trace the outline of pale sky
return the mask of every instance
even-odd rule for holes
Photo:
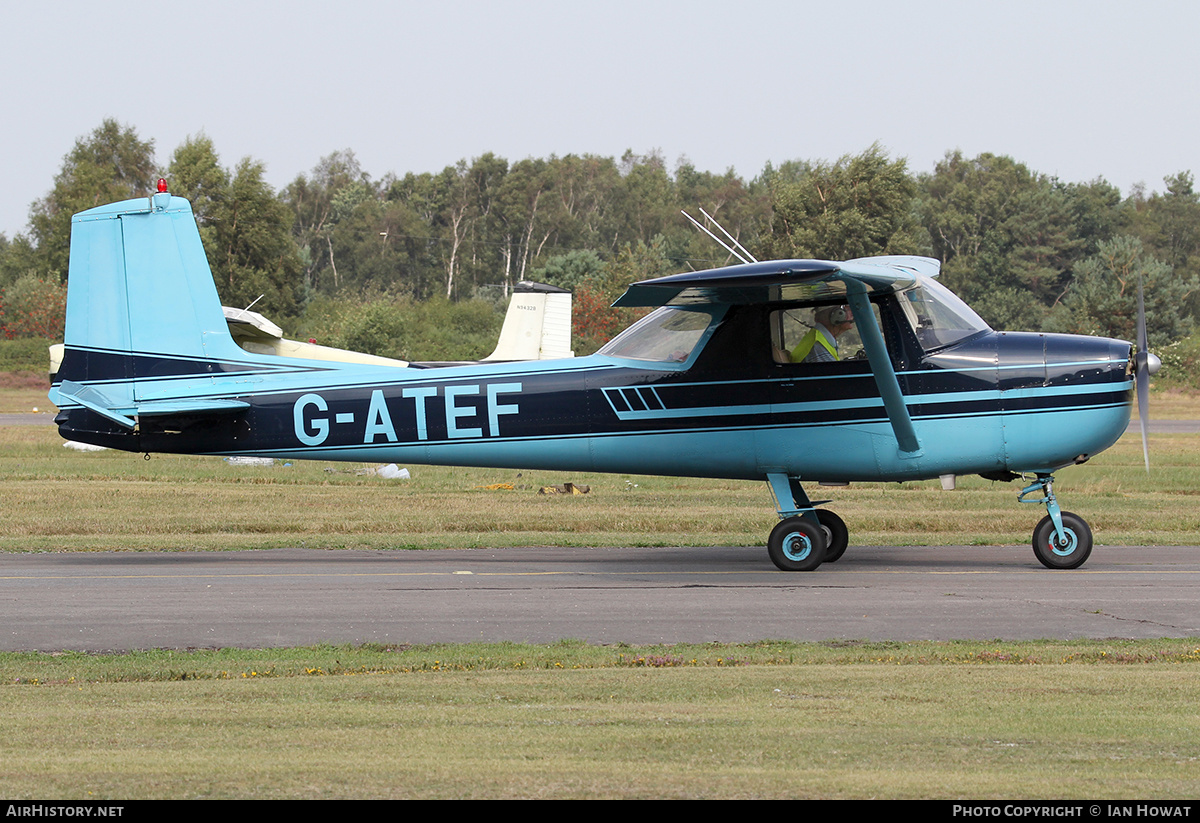
[[[206,132],[227,168],[246,155],[266,163],[268,181],[278,190],[334,150],[352,149],[369,175],[432,171],[489,151],[508,159],[587,153],[610,156],[661,149],[671,169],[683,154],[699,169],[756,177],[768,160],[835,159],[878,143],[916,172],[930,171],[947,150],[1008,154],[1035,170],[1072,183],[1103,177],[1127,193],[1135,182],[1161,192],[1163,176],[1200,167],[1197,134],[1200,117],[1200,4],[1181,0],[992,2],[833,0],[814,2],[608,0],[602,3],[341,0],[100,2],[0,0],[0,142],[0,231],[11,237],[25,231],[30,203],[46,194],[74,142],[111,116],[154,142],[162,166],[186,136]]]

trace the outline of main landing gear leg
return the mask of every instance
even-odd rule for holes
[[[1018,499],[1021,503],[1045,503],[1048,514],[1038,524],[1033,533],[1032,543],[1035,555],[1041,564],[1052,569],[1076,569],[1086,561],[1092,549],[1093,540],[1089,525],[1078,515],[1060,510],[1053,491],[1053,476],[1049,474],[1038,474],[1036,481],[1023,489]],[[1041,491],[1042,498],[1026,500],[1026,496]]]
[[[848,543],[847,529],[841,518],[832,512],[813,508],[828,501],[810,501],[798,480],[781,473],[772,473],[767,476],[781,522],[772,530],[768,544],[768,553],[773,563],[780,569],[786,571],[813,571],[823,562],[833,562],[842,556]]]

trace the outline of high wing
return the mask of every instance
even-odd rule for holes
[[[851,306],[867,358],[902,455],[913,457],[921,455],[921,447],[880,330],[869,305],[870,296],[898,292],[915,285],[919,276],[936,277],[940,271],[940,261],[914,256],[885,256],[840,262],[817,260],[789,260],[761,262],[662,277],[635,283],[615,302],[615,306],[640,307],[672,305],[681,306],[711,303],[732,305],[806,301],[821,302],[842,300]]]
[[[736,305],[845,299],[849,293],[860,289],[871,295],[897,292],[914,285],[918,276],[937,277],[941,263],[935,259],[913,256],[885,256],[839,262],[819,260],[782,260],[761,262],[667,276],[634,283],[613,305],[621,307],[649,307],[714,303]]]

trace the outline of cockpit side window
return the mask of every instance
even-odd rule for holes
[[[864,358],[862,342],[850,307],[844,303],[814,306],[799,306],[771,312],[770,319],[773,361],[778,364],[802,363],[807,364],[829,363]],[[880,319],[878,306],[871,304],[878,324]]]

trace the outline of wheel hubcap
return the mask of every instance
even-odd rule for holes
[[[791,560],[796,561],[802,561],[808,556],[812,549],[811,541],[802,534],[798,533],[788,534],[783,543],[784,554]]]
[[[1049,548],[1055,555],[1063,557],[1071,555],[1078,548],[1078,539],[1074,531],[1070,529],[1063,529],[1067,540],[1060,544],[1052,532],[1049,541]]]

